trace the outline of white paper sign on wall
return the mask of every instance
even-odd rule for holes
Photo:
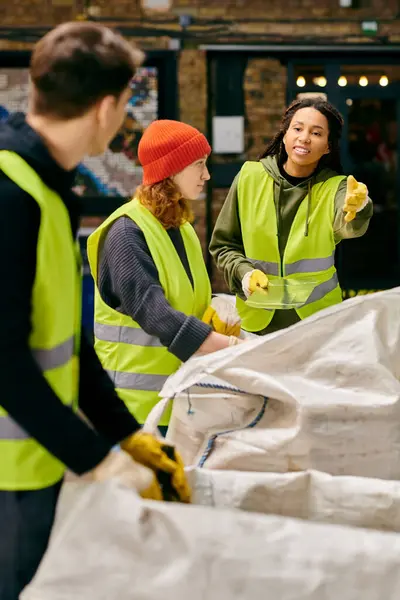
[[[142,9],[147,10],[165,12],[169,11],[171,9],[172,5],[172,0],[141,0]]]
[[[212,128],[212,139],[213,153],[218,154],[240,154],[244,152],[244,116],[218,116],[213,117]]]

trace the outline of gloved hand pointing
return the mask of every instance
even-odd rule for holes
[[[267,275],[260,270],[256,269],[245,274],[242,280],[242,288],[244,293],[247,299],[254,291],[258,290],[262,290],[267,291],[269,281]]]
[[[234,303],[222,297],[214,297],[210,305],[206,310],[202,318],[202,321],[212,326],[214,331],[225,335],[239,337],[241,329],[241,320],[237,311]]]
[[[368,201],[368,191],[366,185],[356,180],[352,175],[349,175],[347,179],[347,189],[343,209],[343,211],[347,213],[345,217],[345,222],[347,223],[351,221],[356,217],[356,213],[363,209],[366,205]]]

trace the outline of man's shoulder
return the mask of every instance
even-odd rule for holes
[[[40,213],[40,209],[36,201],[25,191],[18,186],[18,185],[2,172],[0,170],[0,209],[2,218],[5,218],[6,214],[12,213],[17,218],[21,218],[25,213],[32,217],[35,215],[39,220]]]

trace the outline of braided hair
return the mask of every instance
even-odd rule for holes
[[[283,141],[285,135],[295,114],[299,109],[310,107],[315,109],[325,116],[328,122],[329,131],[329,135],[328,139],[330,152],[322,157],[319,162],[318,167],[328,167],[340,174],[344,173],[341,162],[339,145],[343,126],[343,119],[341,115],[335,107],[321,97],[311,97],[307,98],[294,100],[285,111],[282,118],[279,131],[269,143],[259,159],[274,155],[276,156],[279,164],[282,165],[286,162],[288,157],[286,151]]]

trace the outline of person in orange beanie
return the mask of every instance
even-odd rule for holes
[[[208,353],[222,349],[239,341],[240,323],[224,330],[228,335],[214,331],[213,324],[218,318],[213,309],[214,319],[202,320],[204,313],[210,314],[211,290],[199,240],[191,224],[193,218],[190,201],[198,198],[210,176],[206,164],[211,148],[205,136],[192,126],[174,120],[157,120],[145,130],[138,147],[138,156],[143,169],[143,183],[138,188],[133,199],[118,209],[88,238],[88,258],[95,285],[95,347],[103,366],[109,373],[119,394],[139,423],[144,423],[149,412],[159,399],[159,392],[167,378],[179,368],[180,364],[196,353]],[[160,428],[165,431],[170,416],[166,414]]]

